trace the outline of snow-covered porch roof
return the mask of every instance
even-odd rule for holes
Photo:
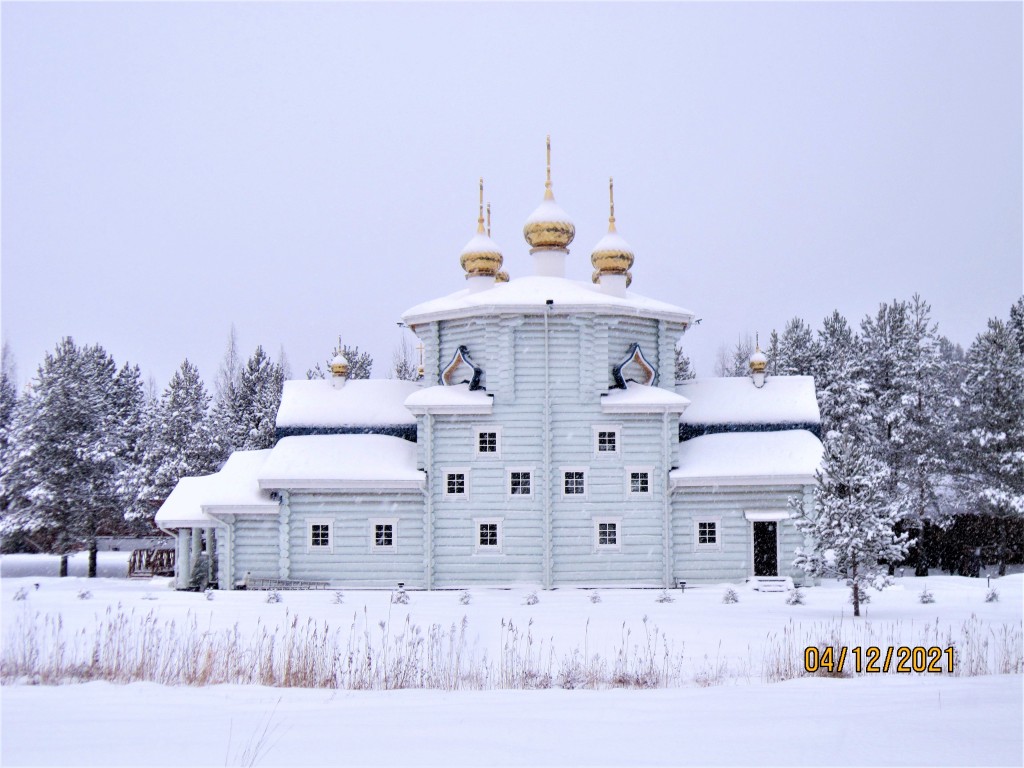
[[[166,529],[189,527],[212,527],[220,523],[212,516],[221,513],[277,513],[278,502],[270,498],[269,492],[260,489],[256,480],[257,473],[273,451],[266,449],[255,451],[235,451],[219,471],[211,475],[181,478],[168,497],[157,512],[155,520],[157,526]]]
[[[425,483],[425,473],[417,468],[417,448],[415,443],[393,436],[370,434],[345,435],[307,435],[282,438],[270,452],[270,456],[258,473],[258,484],[260,489],[334,489],[369,490],[420,489]]]

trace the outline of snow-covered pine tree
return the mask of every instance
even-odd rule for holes
[[[284,379],[282,368],[268,357],[261,346],[258,346],[241,371],[232,406],[232,446],[234,450],[256,450],[274,447],[276,416],[280,405]]]
[[[854,616],[859,616],[863,590],[884,568],[883,561],[896,562],[904,556],[907,547],[906,534],[895,533],[896,510],[885,501],[885,469],[865,448],[856,431],[846,434],[834,432],[825,438],[823,466],[816,474],[813,508],[810,512],[794,501],[793,505],[797,513],[796,526],[812,544],[809,548],[799,548],[793,564],[813,576],[845,576],[852,589]]]
[[[735,377],[746,376],[750,373],[749,364],[750,357],[753,353],[755,349],[755,343],[753,338],[749,332],[742,336],[738,336],[736,344],[732,350],[732,367],[730,375]]]
[[[372,356],[366,352],[360,352],[358,346],[352,347],[343,344],[340,335],[337,344],[327,359],[325,368],[321,368],[320,364],[316,363],[313,368],[307,370],[306,379],[322,379],[326,377],[325,370],[330,370],[331,360],[339,354],[345,357],[349,365],[349,379],[370,379],[373,363]]]
[[[113,405],[119,436],[117,452],[118,463],[116,489],[119,506],[126,521],[130,523],[148,522],[146,529],[151,528],[152,521],[148,514],[149,510],[139,502],[139,493],[141,489],[143,460],[147,448],[154,404],[149,397],[143,384],[138,365],[130,366],[125,363],[114,378]]]
[[[224,451],[217,439],[209,411],[210,398],[195,366],[186,359],[172,377],[155,410],[149,439],[143,461],[143,479],[140,492],[140,501],[154,511],[165,500],[181,477],[209,474],[217,470]]]
[[[3,532],[26,536],[41,550],[61,555],[61,575],[67,574],[67,555],[85,545],[90,551],[89,576],[96,575],[96,537],[103,529],[118,530],[122,520],[116,496],[118,428],[113,406],[115,365],[111,357],[98,345],[80,348],[67,336],[38,368],[38,377],[19,403],[2,472],[6,505]]]
[[[939,491],[948,475],[948,446],[952,439],[952,404],[943,393],[936,327],[931,321],[929,305],[916,294],[910,302],[895,301],[890,305],[882,304],[875,318],[867,317],[862,321],[862,370],[880,414],[874,435],[875,454],[885,466],[887,497],[896,510],[902,526],[919,531],[914,546],[917,575],[927,575],[930,564],[928,534],[932,525],[945,523],[940,516]]]
[[[16,377],[13,358],[9,346],[5,341],[0,356],[0,466],[4,460],[4,454],[8,441],[8,436],[12,426],[17,399]]]
[[[1024,296],[1022,296],[1011,306],[1009,322],[1008,324],[1018,345],[1020,353],[1024,356]]]
[[[778,375],[778,362],[780,354],[780,346],[781,342],[778,332],[773,329],[770,334],[767,348],[765,352],[767,359],[767,364],[766,373],[770,376]]]
[[[775,361],[775,374],[780,375],[813,375],[819,355],[811,328],[800,317],[794,317],[788,322],[784,331],[779,338]]]
[[[675,381],[678,382],[689,380],[695,378],[696,374],[688,357],[679,346],[675,346],[674,365]]]
[[[836,310],[823,320],[822,327],[818,332],[816,346],[818,354],[813,373],[822,423],[822,434],[843,429],[850,416],[848,398],[857,397],[858,414],[863,413],[866,383],[855,376],[855,366],[858,353],[857,338],[845,317]]]
[[[998,319],[990,319],[986,331],[978,335],[967,354],[966,375],[962,388],[962,414],[968,493],[973,504],[981,513],[993,515],[999,522],[1001,535],[997,537],[1000,575],[1004,575],[1006,568],[1006,537],[1005,520],[1012,516],[1024,516],[1024,360],[1013,331],[1009,325]]]

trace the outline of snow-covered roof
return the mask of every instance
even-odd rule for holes
[[[814,483],[814,473],[820,467],[823,451],[821,441],[807,430],[794,429],[785,431],[725,433],[700,436],[681,443],[679,449],[679,466],[670,473],[671,483],[676,486],[793,484]]]
[[[398,437],[370,434],[346,435],[303,435],[282,438],[271,451],[270,456],[258,474],[259,487],[265,489],[373,489],[420,488],[425,480],[425,474],[417,468],[416,444]]]
[[[350,379],[341,388],[335,388],[329,378],[313,380],[291,380],[285,382],[276,423],[277,428],[399,425],[414,424],[416,420],[404,404],[407,397],[419,389],[418,383],[399,380],[369,379]]]
[[[493,287],[475,291],[464,289],[443,297],[414,306],[403,314],[403,321],[410,325],[437,320],[486,313],[500,314],[537,313],[544,308],[548,300],[552,300],[553,312],[586,311],[601,314],[629,314],[688,323],[693,321],[693,313],[686,309],[628,291],[621,297],[606,293],[597,285],[560,277],[530,275],[515,278],[506,283],[496,283]]]
[[[219,471],[211,475],[181,478],[156,514],[156,525],[164,528],[187,527],[204,524],[212,526],[217,523],[207,514],[250,512],[276,512],[279,503],[270,499],[269,493],[260,489],[256,479],[259,471],[272,453],[271,449],[254,451],[235,451]]]
[[[677,391],[692,402],[680,419],[682,424],[819,424],[820,418],[813,378],[809,376],[767,376],[763,387],[757,388],[749,376],[718,378],[699,378],[677,384]]]
[[[601,396],[602,413],[679,413],[685,410],[689,404],[689,399],[670,391],[654,386],[650,386],[627,380],[625,389],[614,389]]]
[[[406,399],[405,404],[409,411],[417,415],[426,413],[439,414],[490,414],[493,409],[493,398],[482,390],[469,390],[469,384],[463,383],[449,386],[436,386],[419,389]]]

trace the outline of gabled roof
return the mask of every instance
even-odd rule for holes
[[[672,486],[765,485],[809,484],[815,482],[815,472],[820,466],[824,450],[819,439],[808,431],[795,429],[786,431],[729,433],[705,435],[681,443],[679,449],[679,466],[670,473]]]
[[[157,526],[164,528],[212,526],[218,524],[209,514],[246,512],[251,513],[277,513],[278,502],[271,499],[269,493],[260,489],[256,479],[258,473],[271,454],[271,449],[254,451],[235,451],[219,471],[211,475],[181,478],[158,511],[155,519]]]
[[[350,379],[341,388],[335,388],[329,378],[314,380],[291,380],[285,382],[276,422],[277,428],[409,425],[415,424],[415,418],[404,404],[409,395],[419,390],[418,383],[399,380],[373,379]]]
[[[625,297],[617,297],[606,293],[597,285],[560,277],[531,275],[516,278],[506,283],[496,283],[493,287],[475,291],[464,289],[446,296],[414,306],[403,314],[403,321],[410,325],[442,319],[488,314],[536,314],[542,312],[550,299],[555,312],[570,310],[574,312],[586,311],[598,314],[636,315],[676,321],[688,324],[693,321],[693,313],[689,310],[627,291]]]
[[[677,383],[676,391],[692,402],[679,421],[684,425],[773,424],[816,425],[820,423],[820,415],[812,376],[767,376],[763,387],[757,388],[749,376],[742,377],[700,378]]]

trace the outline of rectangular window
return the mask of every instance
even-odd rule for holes
[[[596,551],[608,550],[617,551],[621,549],[621,518],[598,518],[594,520],[594,546]]]
[[[570,470],[564,472],[564,495],[585,495],[585,471],[581,470]]]
[[[648,471],[630,471],[630,493],[635,494],[645,494],[650,492],[649,475]]]
[[[450,472],[446,474],[446,482],[445,491],[447,495],[466,495],[466,475],[462,472]]]
[[[700,521],[697,523],[698,529],[698,537],[697,541],[698,545],[717,545],[717,523],[712,521]]]
[[[517,496],[532,495],[531,480],[531,471],[510,471],[509,476],[509,491],[510,495]]]
[[[394,543],[394,528],[393,524],[382,523],[374,525],[374,545],[377,547],[393,547]]]
[[[475,553],[480,554],[502,554],[503,522],[501,518],[493,518],[489,519],[474,519],[475,533]]]
[[[498,441],[496,432],[478,432],[478,453],[497,453]]]
[[[312,553],[324,553],[328,554],[333,553],[333,536],[332,525],[333,521],[329,519],[309,519],[307,522],[307,552]]]

